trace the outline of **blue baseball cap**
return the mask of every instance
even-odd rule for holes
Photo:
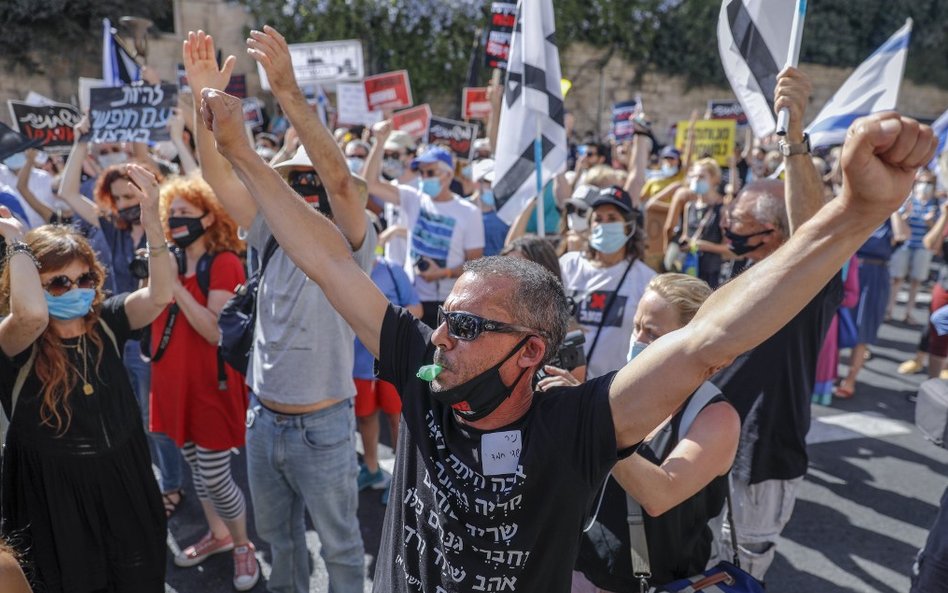
[[[428,147],[425,151],[416,158],[411,161],[411,170],[417,170],[421,164],[432,164],[440,161],[446,164],[449,168],[454,169],[453,157],[450,151],[442,146],[433,145]]]

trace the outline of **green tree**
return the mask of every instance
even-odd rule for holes
[[[0,0],[0,27],[3,31],[0,41],[0,55],[6,68],[29,70],[42,73],[44,62],[54,56],[76,56],[101,51],[101,20],[109,17],[115,24],[122,15],[133,15],[157,20],[165,19],[171,14],[172,2],[164,0]]]

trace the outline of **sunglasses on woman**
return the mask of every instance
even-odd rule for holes
[[[42,286],[51,296],[59,296],[71,290],[75,287],[85,289],[94,289],[98,284],[98,276],[92,272],[86,272],[74,280],[65,275],[59,275],[52,278]]]
[[[476,339],[484,332],[513,333],[538,333],[534,330],[521,326],[491,320],[480,317],[471,313],[458,311],[447,312],[439,305],[438,312],[438,326],[447,322],[449,336],[455,339],[466,341],[472,341]]]

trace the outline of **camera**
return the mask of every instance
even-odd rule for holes
[[[582,330],[575,330],[568,333],[564,339],[554,358],[550,363],[553,366],[567,370],[572,370],[587,363],[584,350],[585,336]]]
[[[430,266],[430,262],[422,256],[418,256],[414,263],[416,269],[422,272],[426,271]]]
[[[144,280],[148,278],[149,274],[149,257],[146,250],[138,250],[129,264],[129,271],[132,276],[138,280]],[[178,275],[184,275],[187,269],[187,263],[186,256],[183,250],[176,246],[169,245],[169,249],[176,259],[178,271]]]

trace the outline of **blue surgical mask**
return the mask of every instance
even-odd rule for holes
[[[644,350],[648,345],[639,341],[634,341],[631,346],[627,358],[627,362],[630,362]]]
[[[466,165],[468,166],[463,167],[461,172],[463,177],[468,178],[466,179],[471,179],[473,173],[472,172],[472,166],[470,165]]]
[[[707,194],[710,189],[710,185],[707,180],[701,179],[693,179],[690,184],[690,189],[697,194],[702,195]]]
[[[623,248],[627,241],[630,234],[626,234],[624,222],[609,222],[597,225],[592,231],[589,238],[589,243],[592,248],[601,253],[607,254],[611,254],[616,252]]]
[[[54,296],[44,291],[45,296],[48,308],[49,315],[54,318],[60,320],[69,320],[79,318],[84,316],[89,312],[95,297],[96,293],[95,289],[89,288],[74,288],[59,296]]]
[[[487,190],[482,190],[480,194],[480,199],[483,204],[489,207],[493,208],[496,204],[493,191],[489,189]]]
[[[361,171],[365,162],[363,158],[359,157],[347,157],[346,159],[347,165],[351,173],[359,174]]]
[[[679,172],[679,167],[675,165],[666,164],[662,164],[661,168],[661,172],[664,177],[670,177],[675,175]]]
[[[24,166],[26,162],[25,153],[19,152],[8,157],[4,160],[4,164],[9,168],[13,170],[18,171]]]
[[[423,178],[421,185],[421,191],[429,196],[433,198],[440,194],[442,187],[440,179],[433,177],[429,178]]]

